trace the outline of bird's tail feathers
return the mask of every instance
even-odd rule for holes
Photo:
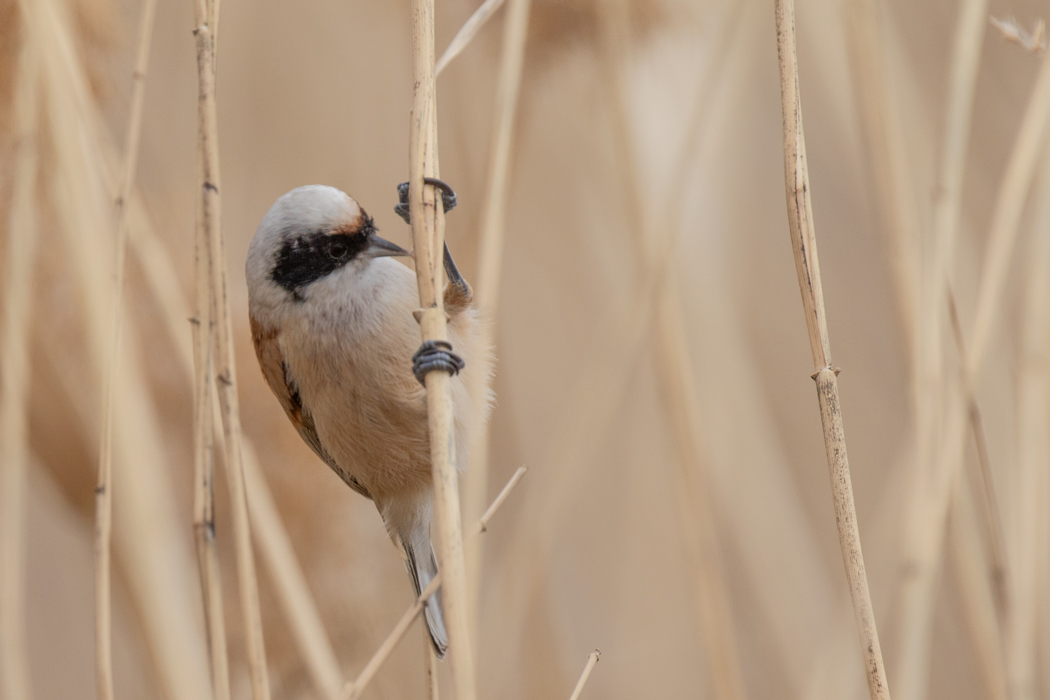
[[[438,569],[434,553],[427,537],[424,546],[415,545],[406,538],[401,538],[401,543],[406,554],[406,566],[418,597],[436,576]],[[424,615],[431,640],[438,657],[443,657],[448,647],[448,637],[445,625],[441,593],[439,589],[425,604]],[[420,553],[416,548],[425,550]]]

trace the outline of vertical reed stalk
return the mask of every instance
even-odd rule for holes
[[[438,661],[436,653],[430,641],[430,636],[428,630],[422,625],[421,630],[424,636],[424,646],[426,650],[424,654],[424,672],[425,694],[426,700],[440,700],[440,696],[437,667]]]
[[[26,475],[29,456],[28,433],[28,416],[30,317],[37,236],[36,208],[38,101],[40,88],[37,51],[32,34],[26,26],[27,18],[23,2],[21,47],[16,76],[14,99],[14,123],[16,142],[13,172],[13,188],[7,235],[7,266],[4,291],[3,344],[0,348],[0,380],[3,390],[0,406],[0,562],[0,695],[7,700],[27,700],[31,697],[25,613],[25,517]]]
[[[199,94],[198,128],[200,149],[201,198],[199,223],[207,240],[206,250],[209,263],[210,306],[214,317],[213,372],[221,410],[225,443],[225,460],[230,490],[233,526],[242,613],[244,619],[250,682],[254,700],[269,700],[270,694],[249,517],[245,481],[239,407],[235,381],[232,323],[227,295],[224,242],[221,234],[218,141],[215,95],[215,47],[212,30],[218,23],[217,6],[207,7],[206,0],[196,0],[196,27],[195,31],[198,66]]]
[[[214,439],[219,432],[212,425],[221,419],[213,413],[213,353],[215,329],[211,288],[211,264],[208,237],[203,216],[203,200],[196,206],[195,253],[195,313],[193,321],[194,413],[194,531],[203,601],[213,695],[216,700],[229,700],[231,695],[220,569],[215,532],[214,505]],[[204,169],[204,129],[198,129],[198,186],[203,191],[206,180]],[[208,7],[209,14],[214,8],[213,4]]]
[[[832,365],[813,220],[798,81],[793,0],[777,0],[775,6],[784,132],[785,186],[790,233],[815,370],[815,379],[829,467],[840,544],[863,653],[870,697],[874,700],[889,700],[890,696],[864,564],[850,476],[837,383],[837,370]]]
[[[96,612],[96,679],[98,700],[113,700],[111,588],[112,485],[113,437],[113,406],[117,371],[120,366],[120,350],[124,310],[127,242],[128,235],[127,204],[134,181],[141,130],[145,83],[157,0],[144,0],[140,26],[138,51],[133,76],[131,108],[124,149],[124,158],[115,210],[114,262],[112,336],[103,389],[97,480],[95,492]]]
[[[507,197],[509,187],[512,141],[523,67],[531,0],[511,0],[504,21],[503,39],[490,150],[486,193],[482,206],[477,282],[474,289],[475,301],[480,313],[480,327],[479,346],[483,348],[494,345],[495,325],[498,304]],[[464,511],[468,521],[480,515],[487,496],[489,461],[489,421],[479,421],[470,432],[471,440],[464,492]],[[477,539],[465,552],[472,629],[476,630],[483,551],[483,542]],[[486,381],[473,384],[471,398],[477,416],[481,416],[492,385]]]
[[[441,258],[444,241],[444,209],[435,205],[434,187],[424,184],[423,177],[439,177],[438,161],[434,56],[434,0],[412,0],[412,33],[414,86],[410,134],[410,188],[409,199],[421,313],[420,322],[423,340],[447,340],[446,319],[441,291]],[[432,470],[434,482],[434,512],[437,525],[437,559],[445,582],[443,598],[449,637],[449,658],[455,700],[473,700],[476,696],[474,663],[469,634],[469,611],[467,597],[454,440],[449,373],[433,370],[425,376]]]
[[[596,650],[590,654],[579,679],[569,700],[578,700],[595,666],[600,658],[600,650]]]
[[[287,533],[283,526],[277,508],[251,444],[244,440],[244,461],[248,499],[255,543],[271,579],[295,642],[301,653],[307,669],[319,693],[328,700],[339,700],[344,680],[338,660],[330,642]]]

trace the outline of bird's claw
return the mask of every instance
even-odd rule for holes
[[[456,194],[452,188],[442,180],[435,178],[425,177],[423,180],[425,184],[431,185],[441,190],[443,209],[446,213],[450,211],[456,206],[458,202]],[[398,189],[399,203],[395,205],[394,210],[406,223],[411,224],[409,205],[409,183],[405,182],[398,185]]]
[[[421,385],[425,386],[425,375],[431,371],[438,370],[446,371],[449,375],[455,375],[465,367],[465,363],[461,357],[452,351],[452,346],[448,341],[434,340],[427,340],[422,343],[419,349],[412,358],[414,375]]]

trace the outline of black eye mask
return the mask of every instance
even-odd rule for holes
[[[371,226],[364,226],[360,231],[350,234],[329,234],[318,232],[300,235],[284,242],[276,255],[271,276],[273,281],[291,293],[295,301],[305,301],[301,293],[303,288],[341,268],[356,258],[368,245],[368,239],[375,229]]]

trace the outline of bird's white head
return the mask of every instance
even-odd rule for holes
[[[290,302],[303,302],[309,297],[311,286],[338,274],[351,274],[363,270],[373,258],[392,256],[408,256],[408,251],[378,236],[373,221],[354,199],[338,189],[322,185],[311,185],[297,188],[280,197],[271,207],[260,224],[250,244],[246,264],[246,276],[252,307],[276,308]]]

